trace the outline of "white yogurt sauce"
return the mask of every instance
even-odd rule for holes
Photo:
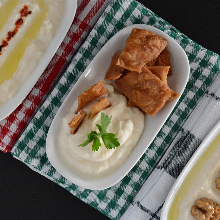
[[[191,186],[190,189],[180,203],[180,207],[179,210],[180,214],[179,216],[179,220],[195,220],[195,219],[191,214],[191,209],[194,204],[195,206],[195,201],[202,198],[206,198],[210,199],[219,204],[220,204],[220,189],[217,189],[216,186],[215,182],[216,178],[220,177],[220,162],[219,158],[220,152],[220,146],[218,149],[212,157],[205,163],[203,168]]]
[[[24,55],[21,60],[18,67],[13,76],[10,80],[5,80],[0,86],[0,105],[6,102],[14,96],[22,86],[23,84],[31,74],[34,70],[38,64],[40,60],[46,51],[60,23],[61,18],[62,18],[65,5],[65,0],[45,0],[49,6],[49,10],[46,19],[41,27],[37,37],[32,41],[26,49]],[[11,53],[16,45],[22,37],[28,28],[32,23],[37,15],[40,11],[36,1],[32,0],[21,0],[15,8],[12,13],[12,14],[3,28],[0,34],[0,37],[4,39],[7,32],[13,30],[15,22],[20,16],[20,11],[24,5],[28,5],[30,10],[32,10],[32,14],[26,17],[27,18],[23,17],[24,23],[19,30],[19,31],[9,42],[9,46],[5,47],[0,58],[0,68]],[[7,2],[4,0],[0,0],[0,6]]]
[[[114,88],[108,84],[106,86],[110,93],[108,99],[112,106],[103,110],[91,119],[87,119],[90,113],[90,108],[89,106],[84,109],[87,115],[79,129],[74,135],[70,134],[70,130],[68,124],[75,115],[75,111],[77,108],[78,101],[76,100],[71,109],[69,114],[65,116],[58,136],[58,152],[63,162],[75,172],[82,176],[98,178],[108,175],[120,167],[130,154],[133,147],[137,144],[144,127],[144,115],[136,107],[127,107],[127,100],[123,95],[114,93]],[[84,147],[77,147],[78,145],[83,143],[87,138],[87,134],[93,131],[98,131],[96,124],[101,124],[101,112],[103,112],[110,117],[112,116],[111,122],[107,129],[107,132],[114,133],[120,142],[120,146],[114,149],[107,149],[101,139],[101,146],[98,151],[92,151],[92,143]]]

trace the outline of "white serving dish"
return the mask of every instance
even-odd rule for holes
[[[14,97],[13,97],[8,101],[0,106],[0,120],[4,119],[5,118],[9,115],[16,109],[29,93],[45,69],[55,53],[59,46],[62,42],[73,21],[75,14],[77,6],[77,0],[66,0],[66,3],[65,10],[63,13],[63,17],[57,30],[56,34],[55,34],[53,39],[49,45],[44,55],[43,56],[35,69],[28,79],[25,82],[19,90]]]
[[[105,74],[110,64],[112,57],[116,51],[122,51],[125,45],[127,39],[130,33],[133,28],[142,28],[153,32],[167,39],[168,41],[168,51],[170,52],[173,71],[173,75],[169,77],[168,84],[177,93],[182,94],[183,91],[188,80],[189,72],[189,64],[187,56],[181,47],[173,39],[163,32],[158,29],[148,25],[141,24],[137,24],[125,28],[117,33],[110,39],[96,56],[86,69],[73,88],[58,111],[52,123],[48,133],[46,144],[46,149],[47,155],[52,165],[66,178],[73,183],[88,189],[99,190],[107,188],[115,184],[123,178],[128,173],[141,157],[151,143],[161,128],[176,104],[178,99],[168,102],[154,117],[148,116],[145,117],[145,128],[138,143],[131,153],[129,157],[120,168],[110,175],[102,179],[96,180],[90,180],[82,177],[76,174],[64,165],[57,152],[56,139],[58,133],[60,129],[62,118],[69,113],[70,108],[75,100],[77,99],[79,94],[86,90],[91,86],[98,82],[100,79],[104,79]]]
[[[196,151],[191,158],[179,176],[175,182],[167,197],[164,205],[162,211],[161,216],[161,220],[168,220],[169,211],[174,199],[183,183],[185,179],[190,172],[190,171],[206,150],[217,136],[220,132],[220,121],[219,121],[207,136]]]

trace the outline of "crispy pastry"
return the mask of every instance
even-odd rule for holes
[[[145,67],[143,67],[141,73],[134,72],[130,72],[126,74],[126,75],[115,81],[116,86],[118,87],[120,91],[132,101],[140,108],[145,112],[153,116],[163,107],[165,103],[171,96],[171,90],[166,83],[165,83],[161,80],[149,70]]]
[[[122,74],[122,72],[124,68],[121,67],[117,65],[116,64],[119,58],[120,54],[116,52],[112,58],[112,60],[109,68],[106,73],[105,78],[105,80],[114,80],[119,78]]]
[[[147,67],[150,71],[158,77],[164,82],[167,84],[167,76],[169,73],[169,71],[170,67],[168,66],[153,66],[151,67]],[[179,97],[180,95],[172,90],[171,91],[171,95],[169,99],[169,100],[173,100]]]
[[[90,107],[90,114],[89,118],[92,118],[102,110],[110,106],[111,106],[111,105],[107,98],[100,100],[98,103],[94,104]]]
[[[86,115],[85,111],[82,110],[79,115],[77,115],[73,118],[71,122],[69,123],[68,124],[71,129],[70,133],[73,134],[75,134],[82,122]]]
[[[179,97],[181,95],[177,93],[172,90],[171,91],[171,95],[169,99],[169,100],[173,100]]]
[[[126,43],[125,47],[119,57],[117,64],[118,65],[123,68],[127,69],[131,71],[141,72],[141,68],[147,63],[152,61],[155,60],[162,51],[166,46],[168,42],[168,41],[161,37],[151,32],[144,29],[141,29],[133,28],[130,35],[127,40]]]
[[[152,67],[147,67],[150,71],[158,77],[164,82],[167,83],[167,78],[168,72],[170,68],[170,66],[150,66]]]
[[[128,99],[127,106],[128,107],[133,107],[137,105],[130,99]]]
[[[156,60],[156,61],[155,65],[158,66],[170,66],[170,68],[168,74],[168,75],[172,75],[172,69],[169,53],[167,51],[166,47],[159,55]]]
[[[94,101],[104,97],[108,95],[109,93],[102,80],[99,81],[99,82],[91,87],[89,87],[89,89],[85,91],[80,95],[78,97],[78,107],[76,111],[77,114],[81,109],[82,109]]]
[[[170,67],[168,66],[162,67],[164,66],[148,66],[147,68],[154,74],[159,78],[165,83],[167,83],[167,75]],[[127,105],[128,107],[132,107],[137,105],[133,102],[133,101],[129,99]],[[176,93],[172,91],[173,93],[172,92],[173,96],[173,100],[174,98]]]
[[[156,59],[155,59],[151,61],[146,63],[145,65],[148,67],[155,66],[156,64]]]

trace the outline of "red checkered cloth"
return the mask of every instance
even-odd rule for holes
[[[71,26],[66,36],[55,54],[45,70],[32,90],[25,99],[19,106],[15,111],[6,118],[0,122],[0,150],[6,153],[11,151],[14,144],[17,140],[33,115],[47,95],[53,87],[58,79],[66,68],[68,64],[91,30],[103,11],[110,1],[111,0],[77,0],[77,8],[75,17]]]

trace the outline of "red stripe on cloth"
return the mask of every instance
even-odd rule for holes
[[[75,17],[78,17],[86,7],[89,3],[89,1],[87,0],[83,0],[79,6],[78,7],[76,12]]]
[[[104,3],[106,1],[104,0],[99,0],[101,1],[97,1],[96,5],[94,5],[92,9],[91,8],[90,13],[88,13],[84,20],[85,24],[86,23],[91,20],[91,13],[93,15],[97,13],[98,12],[97,9],[100,10],[100,9]]]
[[[73,23],[65,38],[61,44],[58,50],[50,62],[42,75],[37,82],[32,90],[18,108],[4,120],[0,121],[0,149],[4,152],[10,152],[13,146],[27,125],[29,121],[34,114],[36,110],[42,103],[42,99],[46,97],[48,92],[52,89],[54,84],[56,80],[68,64],[67,58],[71,57],[83,42],[85,38],[89,33],[92,28],[90,24],[92,20],[99,10],[105,1],[103,0],[98,0],[96,3],[87,14],[83,20],[84,21],[79,20],[80,13],[85,13],[84,9],[88,6],[89,2],[88,0],[83,0],[78,7],[76,13]],[[84,34],[86,36],[81,36]]]

